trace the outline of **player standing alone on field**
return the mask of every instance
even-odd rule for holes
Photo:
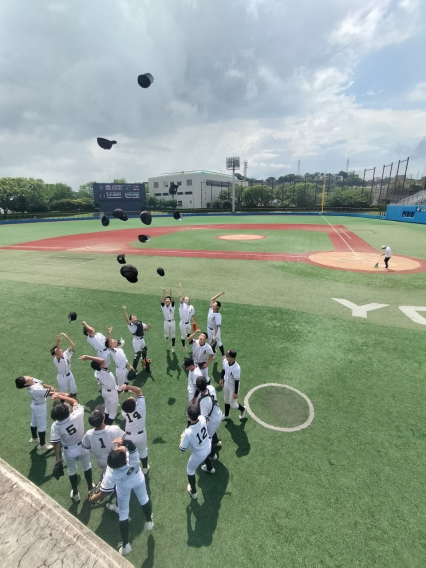
[[[124,316],[129,330],[133,336],[133,344],[135,356],[132,365],[135,371],[137,370],[138,362],[142,356],[142,364],[144,368],[146,367],[147,347],[144,338],[144,333],[150,329],[151,325],[149,324],[145,324],[134,315],[127,316],[126,306],[122,306],[124,312]]]
[[[37,449],[50,450],[54,447],[45,442],[47,422],[47,398],[57,391],[51,386],[46,384],[39,380],[29,376],[20,376],[15,380],[15,384],[18,389],[28,388],[31,399],[31,438],[29,442],[37,445]],[[37,438],[37,432],[39,439]]]
[[[384,256],[385,269],[388,269],[388,263],[390,259],[392,256],[392,252],[390,247],[385,245],[384,245],[380,248],[385,249],[385,253],[382,254],[382,256]]]
[[[179,283],[179,311],[180,321],[179,325],[181,334],[181,339],[182,345],[184,350],[187,351],[187,348],[185,344],[185,338],[191,334],[191,325],[194,321],[195,309],[190,303],[190,299],[187,295],[182,299],[181,283]]]
[[[60,333],[57,337],[56,345],[51,350],[51,355],[54,357],[53,362],[57,370],[57,380],[60,392],[69,392],[71,398],[77,398],[77,389],[74,377],[71,371],[71,359],[75,346],[71,339],[64,333]],[[69,346],[64,352],[61,348],[60,345],[62,338],[66,338],[69,342]]]
[[[224,355],[224,350],[223,345],[221,339],[221,330],[222,318],[219,310],[221,306],[221,302],[217,301],[217,298],[225,294],[224,290],[213,297],[211,300],[207,321],[207,330],[209,342],[212,346],[214,353],[216,349],[216,343],[220,350],[223,357]]]
[[[224,387],[223,391],[224,397],[225,412],[222,416],[222,420],[228,420],[229,416],[230,408],[239,409],[239,419],[242,420],[245,418],[245,407],[238,403],[238,397],[240,385],[240,381],[241,369],[239,365],[236,361],[237,352],[231,349],[227,351],[225,359],[223,361],[223,368],[221,378],[219,385]]]
[[[165,289],[164,287],[160,302],[162,310],[164,317],[164,330],[165,340],[168,341],[169,337],[171,337],[172,343],[172,353],[176,352],[175,351],[175,321],[174,316],[175,306],[174,301],[172,295],[172,291],[170,287],[169,293],[170,295],[165,297]]]

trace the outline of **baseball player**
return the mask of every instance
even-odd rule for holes
[[[60,447],[62,443],[63,454],[63,458],[66,463],[70,482],[72,489],[70,495],[71,499],[76,502],[80,502],[80,495],[78,491],[77,464],[77,460],[81,463],[89,492],[93,488],[92,478],[92,472],[89,451],[82,447],[82,441],[84,434],[84,406],[78,404],[76,400],[62,393],[54,393],[51,398],[59,402],[52,407],[51,418],[55,421],[52,425],[51,430],[51,442],[53,445],[55,453],[56,463],[60,461]],[[73,408],[71,413],[69,403]]]
[[[121,391],[135,393],[138,398],[130,397],[123,401],[121,406],[122,410],[122,416],[126,419],[125,430],[126,438],[132,440],[138,450],[142,464],[142,471],[145,476],[148,472],[150,468],[148,464],[147,435],[145,423],[146,421],[146,406],[145,399],[140,388],[135,386],[123,385]]]
[[[174,314],[175,308],[171,287],[169,290],[170,295],[165,297],[165,288],[163,288],[162,296],[160,302],[162,310],[164,317],[164,335],[167,342],[170,336],[172,340],[172,353],[176,352],[175,351],[175,325]]]
[[[70,392],[71,398],[76,398],[77,394],[77,389],[74,377],[71,371],[71,359],[75,346],[71,339],[64,333],[60,333],[57,337],[56,345],[51,350],[51,355],[54,357],[53,362],[57,370],[57,380],[60,392]],[[64,352],[61,348],[60,345],[62,338],[66,338],[69,342],[69,346]]]
[[[223,357],[225,355],[223,345],[221,341],[221,325],[222,319],[219,310],[221,306],[221,302],[217,301],[217,298],[225,294],[224,290],[213,297],[211,300],[207,321],[207,331],[208,335],[209,343],[215,342],[213,348],[214,354],[215,352],[216,343],[220,350]]]
[[[190,303],[190,298],[187,296],[185,296],[182,301],[182,296],[181,283],[179,283],[179,311],[180,321],[179,325],[181,333],[181,339],[182,345],[184,350],[187,351],[187,348],[185,344],[185,339],[190,336],[192,330],[191,325],[194,321],[195,311],[194,307]]]
[[[210,384],[210,380],[208,374],[208,368],[212,361],[214,357],[214,353],[212,348],[207,342],[207,335],[204,331],[201,334],[198,328],[195,332],[188,337],[188,342],[192,348],[192,357],[199,368],[203,377],[205,378],[208,384]],[[194,338],[197,333],[200,333],[199,339],[195,340]]]
[[[118,387],[120,391],[122,384],[128,384],[127,377],[129,370],[133,370],[133,368],[128,361],[126,356],[121,346],[125,344],[122,338],[119,342],[111,337],[112,327],[107,327],[108,337],[106,341],[106,345],[109,349],[113,360],[116,366],[116,375]]]
[[[84,326],[83,333],[87,336],[87,340],[90,345],[95,349],[97,353],[97,357],[104,359],[108,366],[110,362],[110,354],[108,350],[105,345],[106,338],[102,333],[96,332],[94,328],[90,326],[83,320],[82,325]]]
[[[120,544],[119,553],[123,556],[127,556],[132,550],[129,540],[129,506],[131,491],[134,491],[145,515],[146,521],[146,530],[151,531],[154,526],[152,519],[152,506],[146,490],[145,478],[139,466],[139,454],[133,442],[129,439],[118,438],[114,440],[116,447],[110,451],[108,458],[108,466],[100,487],[100,491],[96,494],[90,497],[90,502],[95,503],[104,500],[106,496],[116,490],[119,510],[119,525],[122,542]]]
[[[83,361],[90,360],[92,368],[95,372],[94,375],[102,389],[101,392],[105,405],[105,424],[111,425],[116,417],[119,403],[117,385],[114,375],[108,368],[104,359],[87,355],[83,355],[79,359]]]
[[[125,319],[129,330],[133,336],[133,344],[135,356],[134,360],[132,365],[135,371],[136,371],[140,358],[142,357],[142,364],[144,368],[146,365],[147,347],[144,338],[144,332],[149,330],[151,326],[150,324],[145,324],[141,321],[134,315],[127,316],[126,306],[121,306],[123,307]]]
[[[240,378],[241,370],[239,365],[236,361],[237,352],[231,349],[227,351],[225,358],[222,364],[223,368],[219,385],[224,387],[223,391],[224,397],[225,412],[222,416],[222,420],[228,420],[230,408],[239,409],[239,419],[242,420],[245,418],[245,407],[238,403],[238,396],[240,384]]]
[[[188,400],[191,401],[194,397],[196,389],[196,381],[197,377],[202,376],[201,370],[198,367],[194,362],[194,358],[188,357],[184,359],[182,367],[184,370],[188,371],[188,388],[187,386],[188,394]]]
[[[28,443],[38,444],[37,447],[38,450],[51,450],[53,446],[45,442],[47,422],[46,418],[47,414],[47,397],[56,392],[55,388],[46,384],[39,380],[29,376],[20,376],[15,380],[15,384],[18,389],[28,388],[28,391],[31,398],[31,438]]]
[[[195,405],[189,405],[187,411],[187,415],[190,425],[184,431],[181,436],[179,448],[183,452],[188,448],[192,449],[192,453],[188,461],[187,468],[188,483],[187,490],[192,499],[198,499],[196,486],[195,473],[198,466],[204,462],[201,469],[210,473],[215,473],[215,469],[211,467],[211,462],[209,456],[211,452],[211,441],[208,435],[206,420],[204,416],[200,416],[199,407]]]
[[[199,394],[200,396],[198,402],[200,409],[200,414],[205,417],[207,424],[207,431],[209,436],[212,441],[212,448],[209,456],[211,460],[216,460],[218,457],[215,452],[216,447],[221,447],[221,442],[219,441],[216,433],[221,423],[222,413],[218,404],[216,391],[214,387],[207,384],[205,377],[198,377],[196,381],[196,391],[193,399],[190,403],[194,404]]]
[[[384,256],[385,269],[388,269],[388,263],[392,255],[391,247],[384,245],[381,248],[385,250],[385,252],[381,255]]]

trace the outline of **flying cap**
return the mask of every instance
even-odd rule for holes
[[[111,141],[105,138],[99,137],[98,136],[97,141],[98,145],[103,149],[105,150],[109,150],[113,147],[111,146],[118,143],[114,140]]]
[[[109,218],[104,215],[106,214],[102,213],[100,215],[101,222],[103,226],[108,226],[110,222]]]
[[[137,268],[132,265],[128,264],[122,266],[120,270],[121,275],[126,278],[129,282],[134,283],[138,282],[138,272]]]
[[[115,217],[123,221],[127,221],[128,219],[128,217],[126,213],[121,209],[115,209],[112,214]]]
[[[159,276],[164,276],[165,274],[164,269],[160,267],[158,268],[157,269],[157,274],[161,275]]]
[[[386,245],[384,245],[380,248],[385,249],[386,247]]]
[[[149,73],[144,73],[146,74],[139,75],[137,80],[140,87],[144,88],[148,88],[154,81],[154,77]]]
[[[76,320],[77,318],[77,313],[73,312],[70,312],[68,315],[68,320],[70,324],[71,322]]]
[[[117,257],[117,259],[118,263],[122,264],[126,264],[125,255],[123,254],[119,254]]]
[[[148,242],[152,238],[148,235],[139,235],[138,238],[138,240],[142,243]]]
[[[169,193],[170,195],[174,195],[176,194],[178,189],[178,185],[171,181],[169,189]]]
[[[144,223],[146,225],[150,225],[152,221],[152,217],[150,212],[148,211],[142,211],[140,215],[140,218],[143,224]]]
[[[194,361],[193,358],[189,357],[185,358],[183,363],[181,367],[181,368],[185,370],[186,369],[191,366],[194,365]]]
[[[98,405],[90,414],[88,418],[88,420],[89,424],[93,427],[98,427],[103,423],[105,414],[105,407],[102,405]]]
[[[181,220],[181,216],[179,212],[177,211],[173,213],[173,218],[176,220]]]

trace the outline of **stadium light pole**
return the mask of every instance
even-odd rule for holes
[[[240,169],[240,157],[227,157],[226,160],[226,166],[228,170],[232,170],[232,211],[234,214],[235,210],[235,171]]]

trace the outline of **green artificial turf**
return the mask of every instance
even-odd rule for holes
[[[130,243],[135,248],[142,248],[193,250],[236,251],[251,252],[294,253],[301,253],[313,251],[335,250],[330,240],[328,234],[314,231],[292,230],[209,230],[186,231],[158,236],[143,244],[138,241]],[[257,240],[223,240],[218,237],[226,236],[241,235],[257,235],[267,237]]]
[[[94,354],[82,332],[81,319],[103,332],[113,324],[113,336],[126,338],[124,350],[131,360],[131,337],[123,320],[122,304],[153,326],[146,336],[152,367],[151,375],[141,371],[134,384],[141,386],[147,400],[147,424],[150,471],[148,478],[155,525],[152,534],[147,534],[138,504],[132,498],[130,530],[133,552],[128,558],[135,567],[218,566],[315,567],[424,566],[426,512],[423,481],[426,459],[423,445],[426,438],[422,401],[426,394],[423,348],[426,327],[412,322],[397,307],[403,305],[424,306],[423,274],[399,275],[346,273],[299,263],[126,256],[140,271],[139,283],[131,285],[122,278],[114,255],[2,250],[0,254],[1,331],[3,340],[0,374],[3,387],[0,409],[4,433],[13,429],[13,438],[1,436],[0,455],[114,547],[120,539],[117,516],[101,507],[92,509],[83,497],[80,504],[70,503],[68,478],[52,478],[53,456],[40,454],[28,444],[30,411],[28,393],[15,389],[14,378],[27,373],[54,385],[56,375],[49,350],[62,330],[77,343],[72,368],[86,415],[102,401],[90,365],[77,359],[82,353]],[[163,338],[163,319],[159,302],[163,285],[177,293],[178,281],[196,308],[196,319],[204,329],[210,296],[225,289],[222,305],[224,348],[236,348],[242,371],[240,403],[251,388],[266,383],[281,383],[302,391],[312,402],[316,417],[307,429],[290,434],[266,429],[250,417],[240,424],[237,411],[231,410],[232,420],[221,425],[219,435],[223,443],[213,476],[198,472],[199,501],[191,501],[186,492],[186,456],[178,450],[179,436],[185,426],[186,374],[180,367],[184,355],[178,334],[175,357]],[[262,421],[280,427],[291,427],[307,419],[306,401],[286,389],[269,387],[257,390],[250,399],[251,408]],[[345,298],[360,305],[376,301],[390,306],[370,312],[367,319],[356,318],[332,298]],[[210,374],[223,410],[223,396],[219,385],[221,360],[218,354]],[[410,224],[400,241],[409,246],[415,231]],[[68,324],[67,313],[76,310],[79,321]],[[364,231],[375,220],[361,220],[358,226]],[[164,279],[155,273],[160,262],[166,269]],[[73,223],[52,224],[61,232]],[[356,232],[354,220],[350,219],[347,226]],[[84,490],[84,479],[80,470],[80,488]],[[33,236],[41,225],[32,225]],[[419,246],[413,237],[413,251]]]

